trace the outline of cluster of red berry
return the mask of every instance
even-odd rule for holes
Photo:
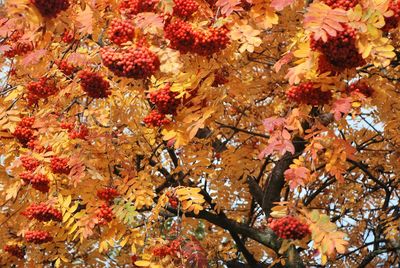
[[[84,125],[80,125],[78,129],[77,130],[73,129],[73,130],[69,132],[69,138],[74,139],[79,139],[86,140],[89,134],[89,129]]]
[[[17,125],[14,132],[13,131],[13,136],[24,146],[28,146],[29,142],[35,139],[34,129],[32,127],[34,123],[35,119],[34,117],[24,117]]]
[[[167,118],[165,114],[161,113],[160,112],[156,110],[152,110],[143,120],[143,121],[146,125],[154,127],[158,127],[169,124],[171,121]]]
[[[288,216],[278,219],[270,219],[270,221],[268,225],[280,238],[285,239],[301,240],[302,239],[311,233],[309,229],[308,225],[301,222],[296,218],[292,216]]]
[[[70,5],[69,0],[51,0],[53,1],[45,0],[30,0],[33,5],[35,5],[43,17],[52,18],[56,17],[61,11],[64,11],[68,9]]]
[[[68,130],[70,140],[71,139],[81,139],[85,140],[88,137],[89,133],[89,129],[84,125],[79,125],[78,129],[75,129],[75,125],[74,123],[62,122],[60,125],[61,128],[64,129]]]
[[[317,42],[312,35],[311,42],[311,48],[322,53],[325,57],[328,63],[331,65],[332,71],[339,72],[343,71],[344,69],[355,68],[361,66],[365,64],[365,60],[363,59],[356,46],[356,31],[348,26],[344,26],[344,31],[338,32],[336,36],[329,36],[327,42],[325,42],[320,38]],[[328,67],[324,67],[325,69]]]
[[[37,244],[41,244],[45,243],[50,242],[54,239],[53,238],[49,232],[45,231],[33,230],[35,231],[27,231],[25,234],[25,240],[28,242]]]
[[[73,31],[65,29],[61,38],[61,41],[68,44],[72,43],[75,39],[75,35]]]
[[[141,45],[139,46],[134,46],[129,48],[125,48],[120,50],[115,50],[109,47],[106,47],[101,50],[101,54],[103,61],[104,65],[110,69],[113,73],[119,76],[137,79],[142,79],[147,78],[154,74],[158,71],[160,67],[160,63],[159,59],[156,54],[149,50],[147,47]]]
[[[365,81],[358,81],[355,83],[353,83],[349,85],[346,89],[346,92],[349,93],[353,93],[353,92],[362,94],[367,97],[371,97],[373,95],[374,91],[374,89],[368,85]]]
[[[135,34],[135,30],[133,26],[130,21],[126,20],[117,19],[113,19],[111,22],[108,32],[109,37],[112,42],[118,45],[125,43],[132,40]]]
[[[21,31],[14,31],[8,38],[5,44],[9,46],[9,48],[4,52],[4,56],[8,58],[12,58],[19,55],[23,55],[34,49],[34,47],[33,43],[27,40],[23,40],[22,38],[23,34]]]
[[[67,76],[69,76],[73,74],[77,69],[76,67],[70,64],[65,60],[58,60],[60,61],[56,61],[58,68],[61,72]]]
[[[388,32],[389,30],[394,29],[398,27],[400,22],[400,1],[398,0],[393,0],[390,2],[389,9],[389,10],[393,11],[394,15],[390,17],[385,18],[385,24],[383,28],[381,29],[385,32]]]
[[[84,71],[80,71],[78,75],[81,80],[80,82],[82,89],[86,92],[89,97],[96,98],[107,98],[110,94],[111,96],[110,83],[106,80],[105,80],[101,74],[96,72],[93,72],[89,70],[82,70]]]
[[[99,224],[104,225],[111,221],[112,221],[114,214],[111,207],[106,204],[102,204],[97,210],[96,215],[99,221]]]
[[[160,0],[122,0],[119,6],[119,9],[122,14],[129,18],[133,17],[133,16],[143,12],[150,12],[154,11],[156,6],[159,1]]]
[[[170,40],[170,46],[174,49],[178,50],[182,53],[187,53],[191,51],[194,46],[195,40],[194,30],[190,24],[180,19],[175,20],[167,23],[164,30],[165,32],[165,37]]]
[[[152,251],[153,255],[158,257],[163,258],[168,255],[171,256],[178,256],[182,255],[181,252],[181,248],[182,240],[180,239],[170,241],[167,245],[164,245],[160,247],[155,247]]]
[[[16,257],[22,259],[24,258],[25,252],[23,248],[17,245],[5,245],[3,248],[3,250],[11,255]]]
[[[322,91],[320,87],[316,87],[313,82],[306,82],[300,84],[297,86],[293,86],[288,90],[287,95],[288,99],[295,102],[300,104],[317,105],[323,105],[329,103],[332,97],[331,91]]]
[[[228,36],[228,29],[224,27],[218,28],[210,28],[206,31],[200,31],[196,30],[188,23],[184,21],[179,19],[175,19],[174,21],[167,22],[165,28],[165,38],[170,40],[170,47],[174,49],[178,50],[182,53],[186,53],[190,52],[204,56],[208,56],[218,52],[226,48],[230,40]]]
[[[50,181],[45,175],[41,174],[33,174],[32,172],[28,171],[27,172],[23,172],[19,175],[22,180],[23,180],[24,184],[31,184],[33,188],[39,191],[44,193],[48,192],[50,188],[49,183],[50,185]]]
[[[43,203],[35,204],[31,204],[24,212],[20,213],[25,216],[30,220],[35,219],[39,221],[42,221],[47,222],[52,220],[53,221],[62,221],[62,213],[58,210],[47,204],[42,202]]]
[[[332,9],[339,8],[346,10],[348,10],[355,7],[361,1],[357,0],[322,0],[325,4],[331,7]]]
[[[189,17],[198,10],[199,6],[197,2],[193,0],[174,0],[173,15],[176,16],[184,18],[188,18]]]
[[[41,77],[38,81],[34,82],[30,82],[27,86],[27,100],[29,105],[37,104],[38,103],[40,99],[45,99],[57,93],[58,92],[58,88],[57,88],[54,80],[51,80],[45,77]]]
[[[118,196],[119,196],[119,194],[117,190],[113,188],[107,187],[108,188],[103,188],[98,190],[97,193],[97,197],[102,200],[109,202],[111,201]]]
[[[21,156],[20,159],[22,163],[22,165],[26,170],[31,171],[35,171],[36,169],[40,164],[40,163],[36,158],[29,156]]]
[[[55,156],[54,155],[51,159],[50,166],[53,173],[58,174],[69,174],[71,169],[68,164],[69,160],[68,158],[62,158]]]
[[[171,87],[168,83],[167,85],[160,89],[156,91],[154,91],[149,94],[150,102],[154,104],[157,108],[160,113],[167,114],[171,114],[175,115],[176,113],[177,108],[180,104],[180,100],[176,98],[179,94],[171,91]]]
[[[166,194],[169,200],[169,203],[172,208],[177,208],[179,203],[179,201],[176,195],[175,195],[171,192],[167,192]]]

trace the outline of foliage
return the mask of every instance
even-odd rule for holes
[[[0,216],[0,267],[35,267],[101,266],[124,267],[242,267],[316,267],[323,265],[339,267],[394,266],[400,259],[400,182],[399,139],[400,0],[188,0],[7,0],[0,2],[0,132],[1,139]]]

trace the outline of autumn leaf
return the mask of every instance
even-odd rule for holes
[[[295,0],[272,0],[271,4],[271,8],[272,7],[277,11],[281,11],[286,7],[292,4]]]
[[[303,167],[294,167],[285,171],[284,176],[285,176],[285,180],[288,181],[291,190],[294,190],[296,187],[301,186],[305,186],[305,182],[310,175],[310,171],[307,168]]]
[[[78,27],[79,32],[86,34],[92,34],[94,25],[93,24],[93,13],[92,9],[88,6],[85,6],[87,7],[83,10],[79,10],[76,19],[76,21],[79,26],[79,29]]]
[[[290,52],[286,54],[280,59],[275,63],[273,67],[274,69],[277,73],[281,70],[282,66],[283,66],[291,62],[294,56],[292,52]]]
[[[339,32],[344,30],[342,24],[348,22],[346,11],[340,9],[336,9],[332,10],[329,6],[321,3],[312,3],[307,10],[307,12],[304,17],[304,28],[312,33],[313,33],[313,38],[316,40],[322,39],[325,43],[328,39],[328,36],[336,36],[338,31]]]
[[[263,120],[263,125],[265,129],[268,133],[272,133],[275,129],[283,127],[285,125],[285,121],[287,121],[283,118],[273,117],[271,117]]]
[[[293,144],[291,140],[291,136],[289,132],[286,130],[282,130],[284,131],[277,131],[272,135],[268,141],[268,145],[261,151],[258,157],[261,159],[274,153],[275,152],[279,154],[279,155],[283,155],[287,152],[289,152],[293,155],[295,153],[295,149]]]
[[[155,34],[159,31],[163,29],[164,25],[164,22],[161,16],[155,13],[147,12],[143,13],[141,13],[136,16],[135,21],[135,26],[143,30],[144,33],[150,33]]]
[[[40,50],[35,50],[31,52],[23,58],[21,62],[25,65],[34,65],[38,63],[41,59],[42,58],[47,54],[47,50],[45,49],[38,49]]]
[[[218,0],[215,5],[220,8],[221,8],[221,14],[224,15],[229,16],[232,12],[236,11],[240,11],[244,10],[240,7],[241,1],[239,0]]]
[[[346,234],[337,230],[337,228],[335,224],[331,222],[329,216],[324,214],[320,214],[317,210],[313,210],[311,213],[304,211],[307,219],[312,233],[312,239],[314,242],[314,248],[318,250],[321,256],[325,256],[324,258],[326,261],[328,256],[335,256],[337,253],[344,254],[347,249],[349,243],[345,240]]]
[[[236,25],[230,34],[232,40],[238,40],[241,44],[239,50],[242,54],[244,51],[253,52],[255,48],[261,45],[262,41],[258,36],[261,32],[260,31],[255,29],[249,25],[247,24],[243,24],[245,25]]]
[[[349,97],[345,97],[347,98],[342,98],[335,101],[332,106],[332,111],[334,115],[335,120],[337,121],[341,119],[341,118],[349,113],[352,107],[351,102],[351,98]]]

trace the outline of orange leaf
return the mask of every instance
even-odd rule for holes
[[[329,6],[319,3],[312,3],[308,9],[308,11],[305,15],[304,20],[304,25],[305,29],[313,33],[314,33],[314,39],[317,40],[322,39],[325,43],[328,39],[328,35],[332,36],[336,36],[338,31],[343,31],[342,23],[346,23],[348,20],[347,15],[345,10],[337,9],[332,10]]]

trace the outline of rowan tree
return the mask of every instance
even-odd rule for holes
[[[395,267],[400,258],[400,134],[400,75],[400,1],[396,0],[141,0],[4,0],[0,8],[0,131],[1,135],[0,220],[0,266],[7,267],[216,267]]]

